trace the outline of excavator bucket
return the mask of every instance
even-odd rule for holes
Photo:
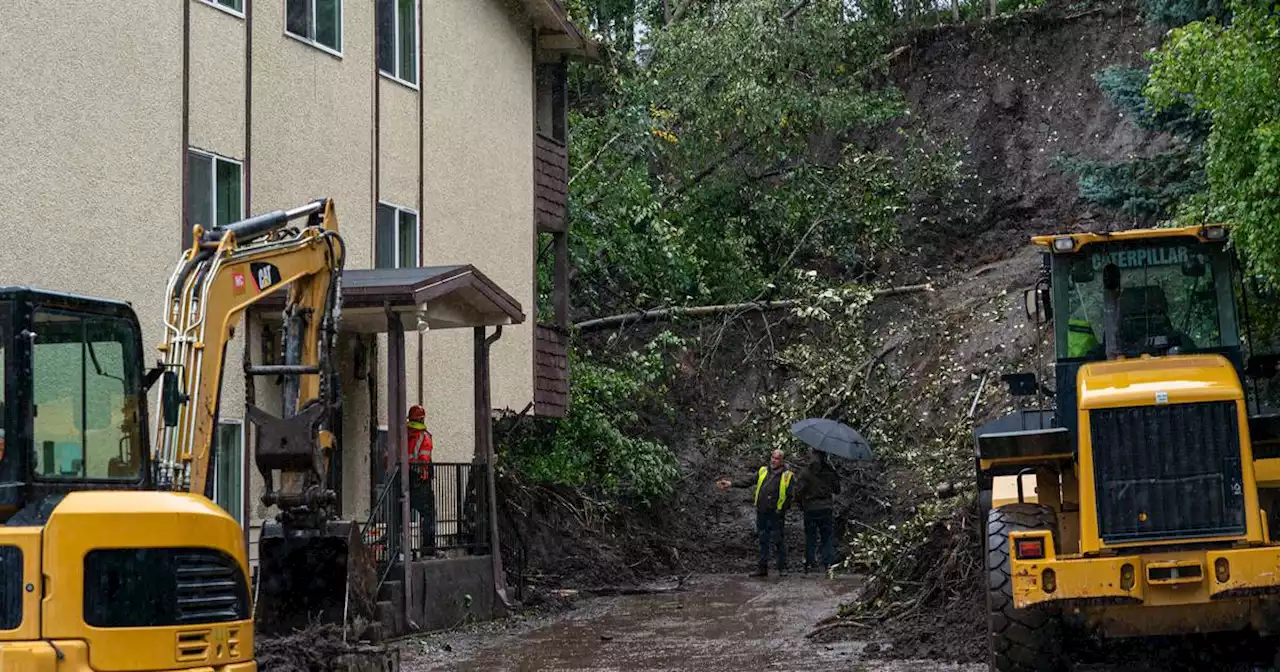
[[[277,522],[264,523],[259,542],[259,561],[257,595],[255,603],[255,629],[262,634],[280,634],[303,629],[316,624],[350,624],[373,621],[375,614],[377,575],[372,555],[363,543],[358,524],[352,521],[329,521],[317,530],[286,527]]]

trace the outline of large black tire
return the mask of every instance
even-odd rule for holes
[[[1009,537],[1010,532],[1048,529],[1056,533],[1056,516],[1053,510],[1036,504],[1012,504],[988,511],[986,536],[986,562],[988,573],[988,608],[990,651],[989,669],[993,672],[1028,672],[1055,671],[1063,669],[1061,640],[1062,630],[1060,619],[1053,607],[1015,608],[1013,603]]]

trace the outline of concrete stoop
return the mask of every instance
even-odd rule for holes
[[[405,584],[402,571],[392,572],[395,577],[383,584],[377,597],[376,616],[379,622],[373,629],[381,639],[394,638],[417,632],[430,632],[450,629],[467,623],[491,620],[503,614],[502,606],[495,594],[491,559],[487,555],[469,557],[420,560],[409,563],[410,581],[410,623],[405,617],[404,608]]]

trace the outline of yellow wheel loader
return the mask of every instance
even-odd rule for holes
[[[1245,380],[1275,374],[1274,356],[1244,357],[1242,282],[1223,226],[1041,236],[1032,240],[1045,249],[1040,280],[1025,295],[1028,317],[1052,330],[1054,382],[1046,386],[1028,372],[1004,376],[1014,394],[1040,398],[1040,408],[1018,411],[975,429],[975,465],[984,519],[991,669],[1001,672],[1062,669],[1062,631],[1079,629],[1109,638],[1237,631],[1276,634],[1280,589],[1280,545],[1271,536],[1280,506],[1280,418],[1263,410]]]
[[[318,618],[343,621],[357,613],[374,575],[352,524],[333,519],[333,492],[325,487],[337,377],[327,363],[337,327],[344,250],[331,200],[323,199],[292,210],[273,212],[218,228],[195,227],[192,247],[185,252],[168,288],[161,362],[145,368],[140,325],[127,303],[21,287],[0,288],[0,431],[0,671],[49,672],[200,670],[214,672],[253,672],[256,607],[260,626],[288,627]],[[226,347],[245,309],[279,290],[288,292],[283,363],[246,367],[246,374],[284,377],[284,419],[250,406],[246,418],[257,427],[255,458],[268,486],[263,503],[279,508],[278,520],[263,530],[258,585],[252,585],[242,527],[211,500],[213,454]],[[147,392],[161,381],[154,427],[149,427]]]

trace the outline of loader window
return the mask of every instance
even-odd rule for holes
[[[1105,267],[1113,265],[1119,270],[1120,290],[1117,302],[1120,317],[1118,327],[1121,350],[1128,356],[1166,354],[1174,347],[1185,353],[1215,349],[1224,346],[1218,304],[1218,289],[1215,281],[1216,265],[1209,252],[1197,243],[1098,244],[1066,260],[1067,299],[1068,313],[1057,327],[1067,333],[1058,341],[1068,343],[1068,357],[1099,359],[1105,358],[1105,293],[1103,277]]]
[[[41,309],[34,314],[35,339],[32,346],[33,444],[33,469],[38,478],[53,479],[134,481],[141,477],[141,437],[136,403],[141,392],[138,372],[129,365],[135,361],[135,327],[126,320]]]

